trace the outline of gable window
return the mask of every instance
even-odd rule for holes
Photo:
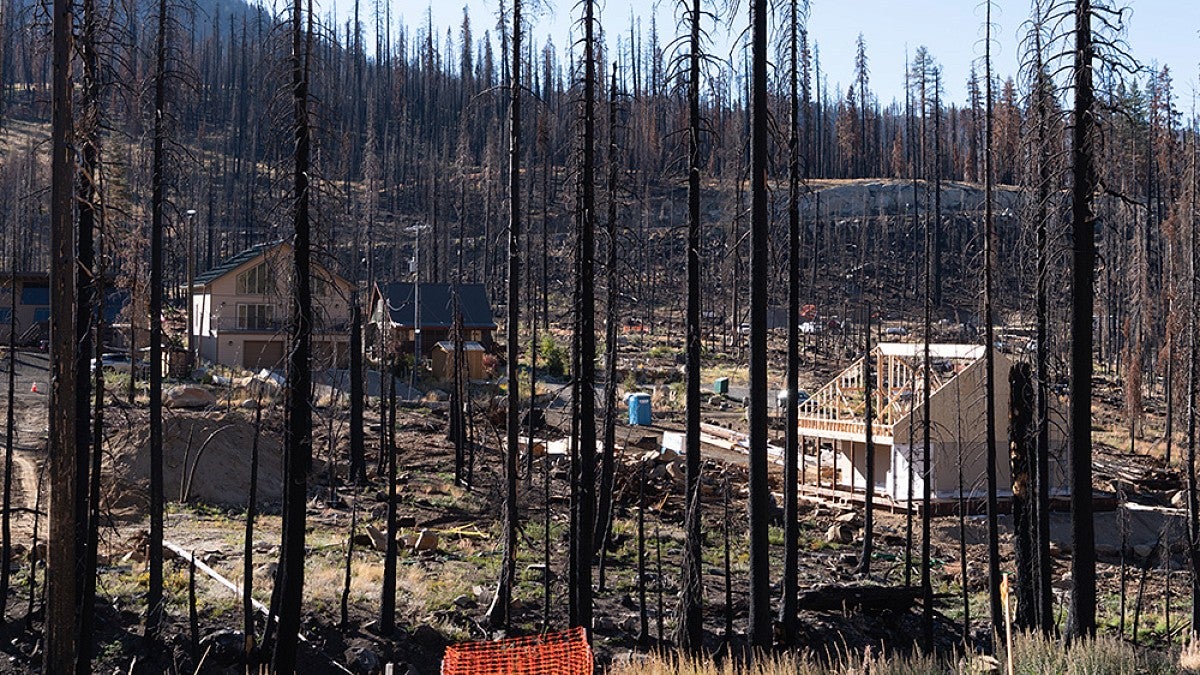
[[[236,292],[241,295],[263,295],[274,292],[275,288],[273,271],[268,263],[264,262],[238,275],[236,279]]]
[[[244,330],[266,330],[274,327],[274,306],[265,304],[239,304],[237,308],[238,318],[238,328]]]

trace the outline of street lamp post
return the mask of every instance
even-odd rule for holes
[[[198,212],[194,209],[189,209],[185,212],[188,219],[188,244],[187,267],[187,316],[188,330],[187,339],[188,361],[189,368],[194,368],[196,363],[195,342],[196,328],[194,324],[194,287],[195,265],[195,216]]]

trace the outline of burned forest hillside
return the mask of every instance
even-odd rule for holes
[[[983,0],[976,5],[786,0],[573,3],[468,0],[464,6],[211,0],[0,0],[0,391],[0,673],[651,673],[1200,673],[1200,493],[1196,465],[1200,348],[1200,126],[1186,99],[1194,81],[1196,12],[1117,0]]]

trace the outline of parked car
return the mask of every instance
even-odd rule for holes
[[[799,329],[799,333],[809,335],[818,334],[822,331],[819,323],[813,321],[809,321],[800,324]]]
[[[777,392],[776,397],[776,404],[778,408],[783,408],[787,406],[788,390],[782,389]],[[800,389],[797,393],[797,405],[800,405],[806,402],[811,397],[807,391]]]
[[[891,336],[907,336],[909,332],[906,327],[900,326],[894,326],[886,328],[885,334]]]
[[[107,370],[129,373],[134,369],[134,363],[128,355],[119,353],[102,354],[99,364],[94,357],[91,361],[91,367],[94,372],[98,367]],[[148,364],[144,361],[140,360],[136,362],[136,368],[138,373],[142,373],[148,370]]]

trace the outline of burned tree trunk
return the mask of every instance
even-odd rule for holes
[[[257,508],[257,491],[259,460],[259,446],[261,431],[262,401],[260,396],[256,401],[250,460],[249,491],[247,499],[247,508],[243,547],[243,568],[242,599],[244,643],[245,658],[250,659],[254,651],[256,638],[254,618],[254,609],[252,592],[254,567],[254,524]]]
[[[396,420],[396,401],[395,378],[390,378],[385,398],[387,402],[386,415],[381,421],[386,462],[387,499],[386,516],[383,586],[381,590],[380,633],[384,635],[392,635],[395,630],[397,544],[397,466],[396,449],[394,445]]]
[[[1197,184],[1197,157],[1193,146],[1191,161],[1191,189],[1188,227],[1190,239],[1189,274],[1189,307],[1192,318],[1188,331],[1187,427],[1187,452],[1186,461],[1188,524],[1187,528],[1192,590],[1191,617],[1193,638],[1200,635],[1200,495],[1198,491],[1196,466],[1197,456],[1197,398],[1198,360],[1200,356],[1200,329],[1195,318],[1200,315],[1200,288],[1197,284],[1197,274],[1200,270],[1200,233],[1195,216],[1195,204]]]
[[[9,337],[8,335],[6,431],[2,503],[0,507],[0,576],[0,623],[6,623],[5,613],[10,582],[12,555],[11,522],[11,514],[15,429],[15,404],[16,337],[17,325],[16,318],[10,315]],[[17,266],[16,239],[14,227],[10,252],[10,272],[14,272]],[[9,307],[16,307],[16,284],[15,275],[10,275],[9,286]]]
[[[300,626],[304,577],[305,539],[308,470],[311,464],[312,427],[311,410],[311,341],[313,318],[310,267],[310,213],[311,131],[308,108],[309,86],[309,55],[312,40],[311,11],[306,26],[303,0],[295,0],[292,9],[292,48],[291,61],[294,147],[293,206],[292,294],[285,399],[286,418],[284,434],[284,494],[280,558],[275,581],[273,609],[277,609],[277,636],[271,665],[276,672],[291,672],[295,669]]]
[[[75,572],[79,557],[75,501],[77,492],[76,451],[78,446],[75,400],[78,377],[74,357],[76,293],[76,234],[72,226],[72,160],[71,137],[73,125],[71,101],[71,71],[73,4],[67,0],[54,0],[52,7],[52,57],[53,71],[52,94],[50,231],[51,279],[51,371],[49,429],[49,467],[53,482],[50,510],[50,542],[48,548],[48,580],[45,629],[44,672],[65,673],[74,672],[79,649],[77,628],[78,579]]]
[[[873,530],[874,526],[874,499],[876,475],[875,450],[873,435],[873,424],[875,416],[873,382],[870,330],[870,304],[866,306],[867,328],[864,332],[865,341],[863,363],[864,397],[865,458],[864,530],[861,557],[857,571],[861,576],[870,577],[870,562],[874,552]]]
[[[507,396],[505,453],[504,457],[503,552],[497,589],[487,613],[488,626],[495,628],[508,628],[513,585],[515,581],[518,509],[517,496],[520,416],[519,411],[520,404],[518,375],[520,299],[520,152],[521,146],[520,91],[521,37],[521,0],[513,0],[512,29],[512,69],[510,81],[509,153],[509,196],[510,212],[507,250],[508,254],[507,283],[506,353]]]
[[[1035,36],[1036,77],[1035,92],[1037,186],[1036,227],[1037,260],[1036,265],[1036,424],[1036,442],[1035,483],[1037,492],[1035,505],[1036,519],[1034,538],[1036,543],[1038,626],[1043,633],[1051,634],[1054,629],[1054,603],[1051,574],[1054,561],[1050,551],[1049,518],[1050,507],[1049,380],[1049,260],[1051,255],[1049,232],[1049,203],[1053,193],[1052,184],[1054,173],[1051,163],[1057,140],[1051,129],[1054,100],[1053,84],[1046,70],[1040,31]],[[1168,430],[1171,418],[1168,411]]]
[[[995,405],[995,377],[993,293],[994,235],[993,186],[993,104],[991,50],[991,0],[987,0],[985,14],[985,155],[984,181],[985,187],[983,308],[985,337],[985,371],[984,380],[986,452],[988,571],[990,613],[994,631],[1001,635],[1004,620],[1000,594],[999,510],[997,493],[998,489]]]
[[[150,415],[149,428],[150,481],[148,570],[149,580],[145,626],[145,638],[153,645],[157,640],[164,609],[163,588],[163,555],[162,551],[164,496],[163,476],[162,375],[163,240],[165,197],[165,120],[167,61],[166,35],[169,23],[167,1],[160,0],[158,7],[158,33],[156,47],[155,111],[153,147],[151,238],[149,357],[151,365],[149,376]]]
[[[1036,442],[1033,426],[1034,393],[1029,364],[1018,363],[1013,365],[1009,375],[1010,402],[1008,435],[1010,450],[1012,493],[1011,511],[1014,528],[1014,553],[1016,572],[1016,626],[1026,630],[1034,629],[1037,621],[1037,608],[1035,588],[1035,513],[1032,490],[1032,468]]]
[[[605,369],[603,434],[600,479],[597,506],[596,529],[592,547],[602,555],[598,584],[600,589],[604,590],[604,554],[612,526],[613,489],[615,466],[615,451],[617,391],[617,355],[618,279],[617,268],[618,264],[617,181],[619,166],[617,135],[619,110],[617,104],[617,72],[614,64],[609,99],[609,142],[607,162],[607,214],[606,231],[607,245],[605,263],[606,291],[605,314]]]
[[[576,285],[577,291],[577,345],[575,362],[578,435],[575,466],[573,472],[576,494],[575,550],[572,589],[574,613],[572,625],[584,627],[591,634],[593,612],[591,570],[593,556],[592,541],[595,519],[595,447],[596,443],[594,363],[595,359],[594,274],[595,193],[594,188],[595,152],[596,24],[594,0],[584,0],[584,54],[583,59],[581,165],[578,175],[578,256]]]
[[[767,451],[768,440],[766,318],[768,296],[767,281],[771,263],[768,256],[768,206],[767,183],[768,160],[767,61],[767,0],[751,0],[752,39],[751,166],[752,177],[750,307],[750,343],[749,374],[750,383],[749,466],[750,584],[749,641],[753,648],[768,649],[772,642],[772,619],[770,613],[770,583],[768,525],[770,517]]]
[[[922,426],[922,522],[921,557],[922,631],[923,646],[928,652],[933,650],[933,594],[931,576],[931,524],[932,511],[931,396],[932,365],[931,359],[932,323],[932,254],[934,247],[934,224],[941,219],[940,196],[940,134],[938,130],[940,122],[940,73],[935,73],[934,98],[935,147],[934,152],[934,211],[926,217],[924,254],[925,258],[923,379]]]
[[[688,60],[688,189],[686,338],[685,487],[685,538],[676,642],[680,649],[695,653],[703,646],[703,591],[700,475],[702,467],[700,453],[701,400],[700,385],[701,374],[700,221],[700,81],[700,22],[702,17],[700,0],[692,0],[688,13],[690,21],[690,44]]]
[[[79,269],[77,279],[79,294],[77,312],[77,371],[81,377],[76,402],[79,439],[90,438],[90,443],[79,442],[77,453],[78,524],[82,527],[80,535],[85,557],[81,568],[80,639],[81,650],[77,671],[80,675],[91,672],[92,637],[94,625],[99,532],[101,449],[103,437],[104,368],[90,369],[92,357],[100,364],[103,352],[103,312],[100,308],[103,296],[98,250],[99,237],[98,226],[101,222],[100,167],[100,108],[101,88],[97,32],[99,20],[94,1],[88,0],[83,3],[84,15],[81,37],[81,51],[83,66],[81,151],[77,179]],[[131,353],[131,379],[135,369],[136,353]],[[95,384],[95,398],[92,397],[91,379]]]
[[[1093,158],[1092,138],[1094,125],[1093,54],[1090,0],[1075,0],[1074,103],[1071,149],[1072,161],[1071,222],[1072,236],[1071,332],[1069,425],[1070,429],[1071,534],[1072,552],[1071,572],[1073,582],[1070,595],[1067,634],[1073,637],[1093,636],[1096,628],[1096,570],[1092,483],[1091,415],[1093,353],[1094,273],[1096,249],[1092,200],[1099,184]]]
[[[791,0],[788,6],[789,135],[788,142],[789,165],[788,202],[788,343],[787,352],[784,493],[784,567],[782,585],[781,620],[784,643],[790,645],[795,641],[797,616],[796,600],[799,590],[799,556],[800,534],[798,506],[798,485],[803,473],[798,425],[800,292],[800,243],[801,233],[800,210],[800,100],[799,81],[801,28],[808,3],[801,7],[801,0]]]

